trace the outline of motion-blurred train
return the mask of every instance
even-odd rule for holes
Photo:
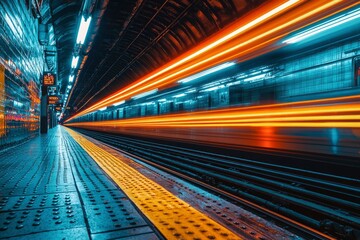
[[[232,147],[249,146],[345,155],[358,157],[360,146],[360,96],[360,40],[359,17],[350,16],[360,16],[360,10],[355,7],[344,13],[340,13],[331,18],[323,20],[273,42],[261,50],[261,54],[254,52],[254,57],[244,61],[234,60],[207,69],[178,81],[176,86],[160,90],[149,91],[95,111],[71,119],[64,125],[111,132],[174,139],[184,141],[193,141]],[[298,41],[293,40],[311,32],[315,33]],[[343,21],[344,24],[335,24]]]

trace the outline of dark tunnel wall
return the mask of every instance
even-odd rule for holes
[[[43,70],[43,51],[38,40],[38,22],[31,13],[28,6],[26,6],[25,1],[18,1],[17,5],[11,0],[2,0],[0,3],[0,44],[1,48],[0,53],[0,148],[28,138],[38,133],[39,126],[40,104],[39,96],[40,88],[40,77]]]

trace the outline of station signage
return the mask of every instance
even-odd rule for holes
[[[48,90],[49,95],[56,95],[56,90],[57,90],[56,86],[50,86],[49,85]]]
[[[52,104],[51,105],[53,104],[57,104],[59,101],[59,97],[57,96],[48,96],[48,104]]]
[[[48,72],[44,72],[43,77],[43,85],[46,86],[51,86],[55,85],[55,74]]]
[[[55,106],[55,111],[56,111],[60,112],[62,109],[62,107],[58,106],[56,108]]]

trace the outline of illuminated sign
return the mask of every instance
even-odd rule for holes
[[[48,104],[57,104],[59,100],[59,97],[57,96],[48,96]]]
[[[58,101],[59,99],[59,97],[57,96],[48,96],[49,101]]]
[[[56,94],[56,90],[57,90],[56,86],[49,86],[48,89],[49,95],[55,95]]]
[[[46,86],[50,86],[55,85],[55,75],[49,72],[45,73],[44,72],[43,79],[43,85]]]
[[[57,111],[61,111],[62,109],[62,107],[55,107],[56,112]]]

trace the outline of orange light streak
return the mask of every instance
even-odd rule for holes
[[[205,42],[208,45],[201,44],[193,50],[176,59],[158,70],[140,79],[133,84],[126,87],[84,110],[67,120],[66,122],[74,118],[110,105],[121,100],[125,100],[134,95],[156,88],[162,87],[175,82],[180,79],[226,61],[239,58],[270,45],[280,38],[292,31],[297,30],[293,26],[300,22],[308,19],[335,6],[343,1],[338,0],[334,1],[286,1],[278,1],[274,4],[270,5],[266,5],[244,18],[240,20],[225,30],[220,32],[209,40]],[[303,2],[300,8],[295,9],[295,11],[288,13],[281,18],[273,19],[294,7]],[[345,7],[340,4],[339,8],[343,9],[356,4],[355,1],[348,1],[348,5]],[[275,20],[260,28],[254,28],[270,19]],[[269,39],[263,39],[271,34],[274,36]],[[267,12],[259,17],[257,16],[267,9]],[[247,34],[241,36],[246,30]],[[252,43],[255,46],[247,46]],[[248,22],[243,23],[246,19]],[[241,52],[240,48],[244,48]]]
[[[65,125],[69,126],[86,127],[116,127],[120,128],[129,127],[164,127],[168,128],[181,127],[242,127],[246,126],[287,127],[323,127],[356,128],[360,127],[360,103],[346,102],[347,100],[358,101],[360,97],[343,97],[323,100],[305,101],[297,103],[275,104],[253,107],[242,108],[242,107],[210,111],[202,111],[189,113],[165,115],[153,117],[144,117],[140,118],[94,122],[70,123]],[[310,105],[320,103],[324,105]],[[331,103],[335,105],[327,105]]]

